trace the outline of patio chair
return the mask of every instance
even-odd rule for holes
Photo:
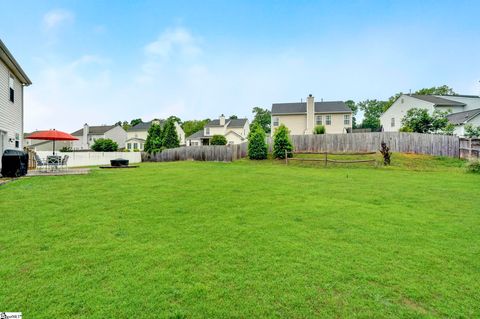
[[[35,159],[37,168],[41,171],[42,171],[42,167],[46,172],[47,167],[47,163],[40,158],[38,154],[35,154]]]
[[[61,161],[60,165],[62,169],[66,169],[67,168],[68,158],[69,160],[69,155],[65,155]]]

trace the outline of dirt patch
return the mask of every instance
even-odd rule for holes
[[[406,298],[402,298],[402,303],[408,307],[409,308],[419,313],[424,315],[429,313],[430,312],[421,305],[412,300]]]

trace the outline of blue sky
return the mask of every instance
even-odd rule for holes
[[[86,121],[92,126],[140,117],[146,120],[176,115],[185,120],[217,117],[221,113],[251,117],[252,106],[270,107],[271,103],[298,101],[311,93],[319,100],[361,100],[369,98],[385,99],[399,91],[446,84],[463,94],[480,94],[480,34],[480,1],[203,1],[24,1],[13,10],[0,10],[0,36],[35,84],[25,89],[25,130],[54,128],[70,131],[80,128]]]

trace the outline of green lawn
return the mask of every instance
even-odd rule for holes
[[[331,166],[325,169],[321,164],[297,163],[287,166],[278,161],[221,163],[187,162],[141,164],[139,169],[117,170],[94,170],[91,175],[25,178],[0,186],[0,311],[22,311],[25,318],[275,318],[350,317],[373,318],[480,317],[480,176],[464,173],[463,162],[456,160],[394,154],[392,167],[386,168],[369,165]]]

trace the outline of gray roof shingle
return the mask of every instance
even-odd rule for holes
[[[200,130],[185,138],[188,140],[191,139],[196,139],[200,138],[205,137],[203,128],[202,130]]]
[[[150,122],[142,122],[132,127],[128,130],[129,132],[144,131],[148,131],[152,124],[152,121],[148,121]],[[161,128],[162,127],[164,126],[165,120],[159,120]]]
[[[109,125],[106,125],[102,126],[89,126],[89,134],[95,135],[99,135],[103,134],[108,131],[115,127],[117,125],[113,125],[107,126]],[[72,133],[71,135],[76,136],[82,136],[83,134],[83,128]]]
[[[225,119],[225,123],[229,123],[227,127],[243,127],[247,121],[249,119],[243,118],[239,118],[241,119]],[[220,126],[220,120],[218,119],[217,119],[210,121],[205,127]]]
[[[272,104],[272,115],[291,114],[302,114],[306,113],[306,102],[299,102],[295,103],[276,103]],[[351,109],[348,108],[343,101],[327,101],[325,102],[315,102],[314,106],[315,110],[315,113],[350,113]]]
[[[447,115],[447,120],[448,118],[449,122],[455,125],[459,125],[469,121],[475,117],[480,114],[480,109],[473,109],[475,110],[471,110],[462,112],[454,113]]]
[[[432,95],[422,95],[412,94],[411,96],[418,99],[428,102],[432,103],[438,106],[465,106],[465,104],[460,102],[455,101],[440,97]]]

